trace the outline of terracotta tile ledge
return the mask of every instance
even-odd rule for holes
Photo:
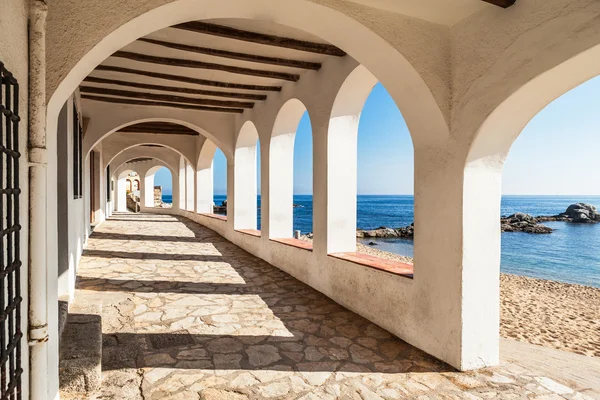
[[[312,243],[307,241],[298,239],[290,238],[276,238],[274,239],[269,239],[272,241],[290,246],[310,251],[314,250],[313,249]]]
[[[330,256],[339,259],[352,262],[357,264],[384,271],[390,273],[413,279],[414,267],[413,265],[390,260],[388,260],[362,253],[352,252],[354,253],[333,253],[328,255]]]
[[[199,215],[207,217],[224,221],[227,221],[227,217],[223,215],[207,213],[200,213]]]
[[[236,229],[235,232],[237,232],[253,236],[257,237],[261,237],[261,231],[253,229]]]

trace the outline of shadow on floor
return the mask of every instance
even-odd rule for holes
[[[286,371],[332,371],[398,373],[405,372],[449,372],[455,369],[399,339],[365,319],[346,309],[320,293],[273,266],[251,255],[210,230],[182,217],[171,216],[164,222],[179,222],[194,234],[194,238],[187,238],[179,243],[211,243],[223,256],[119,252],[92,250],[86,250],[83,256],[104,258],[117,257],[128,259],[181,261],[214,262],[227,263],[245,283],[192,282],[192,277],[172,276],[166,280],[158,275],[156,280],[104,279],[100,269],[97,276],[78,276],[77,288],[99,292],[152,293],[168,296],[174,294],[230,295],[237,299],[242,295],[255,295],[269,308],[262,308],[262,313],[272,315],[274,323],[282,327],[271,335],[257,334],[197,334],[178,327],[167,333],[135,332],[133,325],[120,331],[103,334],[103,370],[160,367],[179,369],[232,369]],[[95,232],[90,238],[96,240],[111,240],[112,233]],[[130,305],[117,313],[133,316],[134,304]],[[256,316],[258,323],[262,316],[249,308],[245,316]],[[114,237],[139,237],[144,235],[115,233]],[[127,218],[133,223],[148,219],[136,216]],[[206,327],[211,325],[211,314],[202,319]],[[156,242],[168,242],[170,237],[159,237]],[[173,320],[166,320],[167,329]],[[220,268],[211,264],[212,269]]]

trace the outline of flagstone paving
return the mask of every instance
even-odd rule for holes
[[[137,214],[117,214],[100,226],[90,238],[79,268],[77,290],[100,292],[103,304],[103,379],[101,399],[177,399],[364,399],[482,399],[486,398],[585,399],[590,397],[513,364],[466,373],[461,373],[404,342],[276,268],[242,250],[213,232],[184,218],[165,215]]]

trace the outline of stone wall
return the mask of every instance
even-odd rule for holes
[[[154,186],[154,207],[160,207],[162,203],[162,186]]]

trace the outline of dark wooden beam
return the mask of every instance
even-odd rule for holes
[[[164,107],[205,111],[232,113],[244,113],[243,109],[234,108],[214,107],[201,106],[177,103],[173,103],[153,101],[147,101],[110,97],[98,96],[82,94],[80,98],[95,101],[132,105],[151,106]]]
[[[248,93],[217,91],[179,87],[158,85],[148,84],[131,81],[126,81],[100,78],[87,76],[84,80],[84,82],[88,82],[113,85],[133,87],[135,88],[146,89],[169,92],[189,94],[200,95],[207,95],[209,96],[242,99],[247,100],[257,100],[259,101],[266,100],[267,96],[265,95]]]
[[[134,162],[142,162],[149,161],[153,160],[153,158],[149,158],[139,157],[140,158],[136,158],[128,160],[127,163]]]
[[[167,134],[186,135],[191,135],[195,136],[200,135],[195,131],[182,125],[170,123],[160,122],[149,122],[147,123],[141,123],[128,126],[124,127],[119,130],[120,132],[135,133]]]
[[[249,42],[257,43],[265,45],[274,46],[303,51],[308,52],[341,57],[347,55],[344,51],[330,44],[326,44],[307,41],[248,31],[238,29],[199,21],[194,21],[172,26],[175,28],[194,32]]]
[[[497,6],[503,8],[507,8],[515,4],[516,0],[481,0],[483,1]]]
[[[200,85],[232,89],[236,89],[256,91],[272,91],[277,92],[281,91],[281,86],[253,85],[201,79],[184,76],[168,74],[135,69],[114,66],[102,65],[98,65],[95,70],[100,71],[108,71],[131,74],[166,80],[176,81]]]
[[[161,101],[173,103],[181,103],[197,105],[225,107],[242,108],[253,108],[254,103],[250,102],[232,101],[203,98],[194,98],[163,94],[158,94],[145,92],[129,91],[87,86],[80,86],[80,92],[85,93],[124,97],[138,99]]]
[[[139,41],[149,43],[168,48],[180,50],[195,53],[225,58],[280,66],[314,70],[318,70],[322,67],[321,63],[298,60],[270,57],[244,53],[234,52],[216,49],[188,45],[163,41],[147,38],[140,38]]]
[[[128,59],[135,61],[148,63],[179,67],[222,71],[235,74],[254,76],[274,79],[278,79],[295,82],[299,80],[299,75],[295,74],[266,70],[262,70],[233,66],[221,64],[204,62],[193,60],[180,59],[154,56],[137,53],[122,51],[117,51],[111,56]]]

